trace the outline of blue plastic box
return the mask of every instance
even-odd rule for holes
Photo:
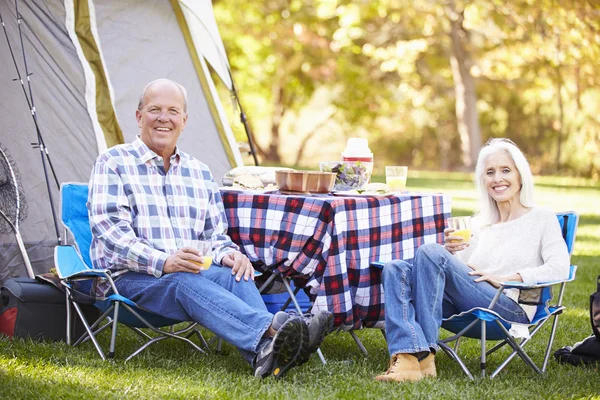
[[[286,291],[280,293],[274,294],[263,294],[262,297],[266,305],[268,310],[273,314],[281,310],[281,309],[290,296]],[[296,294],[296,298],[304,313],[310,308],[311,304],[310,300],[303,290],[301,290]],[[292,301],[286,309],[286,311],[297,311]],[[295,288],[294,284],[290,282],[292,290],[296,289]]]

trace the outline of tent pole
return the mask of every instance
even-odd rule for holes
[[[259,166],[259,162],[257,157],[256,150],[253,138],[253,134],[240,100],[237,91],[230,68],[227,62],[227,71],[229,75],[231,83],[231,90],[234,97],[239,108],[240,112],[240,120],[244,126],[251,152],[256,166]]]

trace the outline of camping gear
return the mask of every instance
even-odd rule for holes
[[[27,273],[30,278],[34,278],[34,275],[29,258],[23,243],[19,227],[20,222],[25,219],[27,212],[27,204],[23,195],[22,187],[20,177],[13,160],[9,156],[6,150],[5,151],[0,143],[0,217],[0,233],[8,233],[13,232],[23,259]]]
[[[44,145],[32,150],[31,142],[40,143],[23,90],[18,77],[4,34],[0,32],[0,98],[3,148],[10,152],[21,174],[23,183],[22,190],[29,204],[29,215],[19,226],[25,248],[29,255],[34,273],[47,272],[53,265],[53,251],[57,241],[51,213],[42,162],[37,153],[51,150],[53,165],[59,182],[88,181],[93,164],[99,153],[114,145],[133,141],[139,132],[135,115],[140,94],[148,82],[161,77],[171,78],[185,86],[188,92],[189,116],[185,131],[179,139],[179,148],[208,165],[217,182],[233,167],[243,165],[242,157],[217,92],[217,84],[230,91],[233,87],[224,48],[209,0],[175,0],[169,1],[145,0],[67,1],[17,0],[27,64],[30,77],[21,74],[24,81],[30,78],[35,101],[37,123],[44,136]],[[12,232],[0,234],[0,283],[11,277],[25,276],[22,258],[14,236]],[[19,48],[19,30],[14,2],[1,1],[0,10],[9,40],[14,46],[16,64],[24,72],[24,60]],[[51,196],[58,200],[58,187],[51,185]],[[213,69],[221,81],[213,82],[210,74]]]
[[[0,290],[0,333],[12,338],[30,338],[36,340],[48,340],[55,341],[66,340],[66,327],[67,314],[65,294],[52,285],[28,278],[17,278],[7,280]],[[96,318],[99,314],[95,308],[83,305],[82,312],[89,318]],[[76,321],[72,321],[73,333],[79,336],[85,331],[83,325]]]
[[[576,343],[572,346],[566,346],[561,348],[554,353],[556,359],[560,362],[575,365],[583,365],[600,363],[600,275],[597,278],[597,291],[590,296],[590,319],[593,335],[580,342]]]
[[[174,320],[141,309],[131,300],[119,294],[110,275],[110,271],[104,270],[92,269],[89,251],[92,237],[86,205],[88,190],[88,185],[84,183],[66,183],[61,186],[61,220],[73,236],[76,246],[65,245],[57,246],[55,250],[55,264],[57,273],[67,291],[67,304],[73,305],[86,331],[73,344],[74,346],[91,339],[102,360],[107,359],[95,336],[112,327],[108,358],[115,356],[117,331],[119,322],[137,333],[145,342],[127,357],[126,361],[132,358],[154,343],[170,338],[185,342],[200,353],[205,353],[202,349],[188,338],[196,334],[204,347],[209,347],[195,322]],[[90,283],[96,279],[106,279],[111,285],[112,293],[106,297],[89,298],[90,293],[81,292],[81,281]],[[98,319],[89,319],[83,314],[81,305],[91,303],[103,313]],[[72,344],[70,331],[71,316],[67,312],[67,343]],[[182,322],[189,322],[185,327],[175,330],[174,326]],[[153,337],[139,328],[146,328],[154,333]],[[168,327],[161,331],[160,327]]]
[[[50,160],[48,151],[45,145],[38,123],[31,81],[31,74],[28,67],[27,58],[23,40],[22,22],[22,17],[19,11],[19,2],[15,0],[15,13],[18,27],[20,48],[23,60],[24,70],[25,76],[27,77],[28,91],[26,89],[22,77],[21,71],[15,57],[9,36],[0,11],[0,18],[10,54],[21,86],[22,92],[26,101],[32,117],[37,135],[37,143],[31,143],[32,147],[40,149],[40,153],[47,190],[49,197],[49,205],[52,216],[56,235],[59,245],[61,241],[49,180],[47,164],[50,166],[56,186],[59,185],[56,173]],[[27,265],[29,273],[31,266]],[[21,242],[19,247],[22,248]]]
[[[593,332],[596,338],[600,341],[600,275],[597,278],[597,291],[590,296],[590,318]]]

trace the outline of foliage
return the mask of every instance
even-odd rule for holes
[[[442,353],[436,359],[440,378],[412,384],[388,384],[376,382],[373,377],[387,368],[388,358],[385,340],[378,330],[367,329],[357,332],[369,352],[369,357],[363,357],[348,333],[331,334],[321,347],[328,362],[325,366],[314,356],[307,365],[292,370],[284,379],[277,381],[271,378],[262,381],[252,377],[250,368],[230,345],[225,345],[223,354],[211,353],[205,356],[193,355],[187,345],[170,341],[162,341],[125,364],[123,355],[138,347],[139,338],[130,331],[120,328],[116,360],[112,362],[101,361],[90,342],[73,349],[63,343],[46,343],[0,338],[0,394],[9,399],[68,399],[72,398],[133,399],[183,398],[232,399],[307,399],[362,398],[369,399],[392,398],[430,398],[459,399],[482,398],[520,399],[533,398],[555,399],[568,398],[590,398],[600,393],[598,369],[559,365],[551,358],[546,375],[537,376],[517,358],[495,380],[481,379],[471,383],[456,364]],[[560,318],[554,349],[575,343],[591,334],[588,309],[589,294],[593,292],[600,262],[600,216],[596,208],[600,199],[600,190],[590,180],[555,177],[537,178],[538,202],[551,207],[557,211],[575,209],[581,216],[573,260],[579,267],[577,280],[568,286],[565,297],[567,310]],[[475,204],[472,176],[466,174],[411,171],[407,186],[416,191],[442,191],[453,196],[453,215],[472,214]],[[466,340],[462,345],[469,368],[477,368],[479,343]],[[540,362],[546,345],[534,339],[527,347],[534,360]],[[103,346],[108,346],[110,334],[106,331],[100,338]],[[550,329],[549,323],[537,336],[545,338]],[[499,364],[496,357],[489,357],[489,368]],[[382,181],[384,176],[374,176],[373,181]]]
[[[265,161],[277,164],[299,163],[314,167],[319,158],[323,160],[341,151],[346,137],[366,135],[379,163],[436,169],[461,169],[460,146],[455,111],[455,91],[449,59],[450,52],[449,23],[446,2],[431,0],[420,2],[401,0],[352,1],[348,0],[272,0],[260,2],[221,1],[215,2],[215,13],[230,59],[235,78]],[[463,28],[474,64],[469,68],[477,83],[478,111],[483,140],[493,136],[511,137],[530,157],[535,172],[548,173],[559,169],[578,175],[600,178],[600,131],[598,78],[600,70],[600,4],[592,1],[576,0],[567,2],[519,0],[508,2],[498,0],[454,1],[464,15]]]

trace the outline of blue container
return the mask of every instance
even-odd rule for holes
[[[290,296],[287,291],[279,293],[275,294],[263,294],[262,297],[269,312],[273,314],[281,310],[281,309]],[[310,308],[311,304],[310,300],[303,290],[301,290],[296,294],[296,298],[301,308],[305,312]],[[292,301],[286,309],[286,311],[297,311]],[[296,289],[294,285],[291,281],[290,283],[292,291]]]

